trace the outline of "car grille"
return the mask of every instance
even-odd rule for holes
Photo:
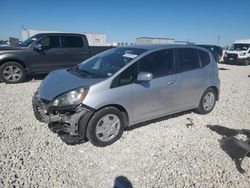
[[[238,54],[228,54],[227,57],[230,58],[237,59],[238,58]]]

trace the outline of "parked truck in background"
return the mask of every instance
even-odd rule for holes
[[[202,47],[210,51],[213,55],[216,61],[219,62],[221,58],[223,53],[223,49],[219,46],[213,45],[206,45],[200,44],[202,45],[196,45]]]
[[[250,39],[246,39],[242,40],[238,40],[233,43],[230,48],[226,50],[224,56],[224,63],[229,64],[236,64],[249,65],[250,63]]]
[[[87,59],[95,55],[111,48],[106,46],[89,46],[87,38],[84,34],[66,33],[42,33],[33,36],[23,42],[18,46],[8,46],[0,47],[0,80],[6,83],[19,83],[24,81],[27,75],[37,73],[47,73],[52,71],[58,69],[66,68],[74,66]]]

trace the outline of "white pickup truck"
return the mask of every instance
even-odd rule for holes
[[[234,42],[228,50],[227,49],[224,55],[224,63],[233,64],[238,64],[249,65],[250,63],[250,39],[246,39],[242,40],[238,40]]]

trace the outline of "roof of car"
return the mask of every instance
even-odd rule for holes
[[[164,48],[173,48],[188,47],[196,47],[196,46],[189,44],[142,44],[138,45],[134,45],[128,46],[123,46],[126,47],[137,48],[151,50],[159,49]]]
[[[64,32],[66,33],[62,32],[63,33],[55,32],[47,33],[49,32],[45,33],[38,33],[41,35],[83,35],[85,34],[77,33],[68,33]]]
[[[197,46],[206,47],[217,47],[222,48],[220,46],[207,44],[197,44]]]
[[[234,41],[234,43],[243,44],[250,44],[250,39],[240,39],[242,40],[238,40]]]

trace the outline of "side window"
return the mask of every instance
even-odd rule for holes
[[[202,67],[204,67],[209,64],[211,60],[209,54],[207,52],[200,50],[198,50],[198,54],[199,54]]]
[[[38,43],[41,44],[43,49],[46,50],[53,48],[60,48],[60,46],[59,37],[57,36],[48,36],[50,37],[46,37],[40,40]]]
[[[82,37],[80,36],[63,36],[61,37],[62,43],[62,48],[80,48],[84,46]]]
[[[139,64],[135,63],[133,64],[126,69],[121,73],[112,81],[111,88],[117,87],[130,84],[134,81],[135,81],[138,73],[138,65]]]
[[[157,51],[147,55],[140,60],[139,61],[139,72],[149,72],[153,74],[153,78],[156,78],[166,76],[174,73],[174,50],[172,49],[166,49],[168,50],[163,50]]]
[[[181,72],[192,70],[199,68],[200,68],[200,65],[198,55],[195,49],[187,48],[182,48],[178,49],[178,51],[179,67]]]

